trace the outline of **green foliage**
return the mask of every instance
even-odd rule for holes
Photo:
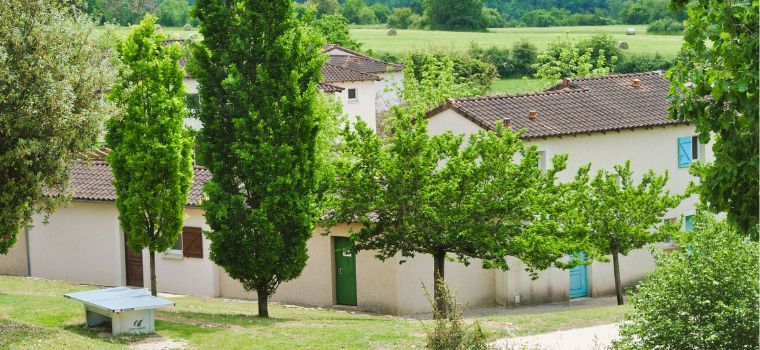
[[[378,24],[379,23],[387,23],[388,19],[388,18],[391,14],[391,9],[387,7],[387,6],[380,3],[376,3],[369,7],[374,13],[377,19]]]
[[[302,21],[319,33],[323,35],[327,43],[336,44],[349,49],[358,51],[361,50],[361,44],[357,41],[351,38],[349,30],[348,22],[345,17],[339,14],[335,15],[323,15],[320,17],[316,17],[310,8],[307,11],[302,18]]]
[[[88,12],[95,16],[100,22],[108,22],[123,25],[128,25],[137,23],[142,20],[143,16],[148,13],[155,14],[158,8],[158,6],[155,0],[93,0],[88,8]]]
[[[411,61],[412,68],[407,70],[413,78],[420,80],[422,75],[420,68],[425,67],[430,62],[436,61],[439,62],[450,60],[453,67],[453,72],[456,76],[455,81],[457,84],[468,85],[474,89],[476,94],[483,94],[489,90],[498,73],[495,66],[487,62],[472,56],[465,52],[439,49],[441,50],[415,51],[407,55],[407,60]],[[461,97],[466,95],[456,96]]]
[[[309,30],[296,18],[291,0],[251,1],[237,1],[234,6],[220,6],[214,0],[198,0],[195,7],[204,41],[193,45],[192,73],[200,82],[201,110],[198,116],[204,125],[200,135],[200,150],[214,176],[205,189],[208,198],[202,206],[206,213],[206,220],[213,231],[206,234],[211,240],[211,259],[248,290],[257,290],[260,317],[268,317],[267,300],[281,283],[298,277],[305,266],[307,258],[306,242],[311,236],[320,211],[318,204],[326,176],[321,175],[326,161],[320,160],[320,134],[325,116],[320,111],[317,87],[325,58],[320,49],[324,43],[318,34]]]
[[[634,182],[629,160],[623,165],[614,166],[614,172],[601,169],[592,180],[589,175],[590,164],[579,169],[576,179],[576,194],[580,196],[579,201],[580,205],[565,213],[573,217],[567,220],[579,220],[579,224],[587,228],[589,244],[585,252],[593,259],[604,260],[603,255],[613,255],[615,282],[618,293],[618,304],[622,304],[622,289],[619,276],[618,254],[626,255],[632,250],[641,248],[648,244],[661,241],[678,228],[673,225],[661,224],[668,210],[677,206],[683,200],[683,195],[672,195],[665,189],[668,179],[668,174],[658,175],[651,170],[644,174],[637,186]]]
[[[168,26],[182,26],[189,23],[189,14],[190,8],[188,5],[187,0],[163,0],[158,7],[157,15],[159,19],[158,22],[163,25]]]
[[[123,115],[109,120],[106,141],[112,149],[108,157],[114,176],[114,186],[117,196],[116,202],[120,224],[127,236],[130,247],[137,252],[147,247],[151,254],[152,293],[156,296],[154,253],[164,251],[174,244],[181,233],[184,222],[184,208],[192,181],[193,170],[192,137],[183,124],[188,112],[185,104],[184,71],[178,64],[183,52],[178,44],[163,45],[167,37],[155,31],[156,17],[148,15],[117,48],[121,64],[117,82],[108,97],[123,110]]]
[[[305,2],[307,6],[316,6],[316,11],[317,17],[321,17],[327,15],[338,15],[340,11],[340,5],[338,0],[309,0]]]
[[[15,243],[19,230],[30,223],[33,214],[41,212],[49,213],[67,199],[66,192],[69,165],[86,151],[94,149],[102,130],[102,122],[110,112],[108,106],[101,98],[102,92],[108,89],[113,77],[112,51],[101,37],[94,35],[94,25],[87,16],[68,6],[45,0],[10,0],[0,2],[0,99],[0,209],[0,254],[5,254]],[[42,192],[63,194],[52,198]]]
[[[416,15],[410,8],[395,8],[388,18],[387,22],[389,28],[403,29],[407,29],[411,27],[414,22]]]
[[[346,0],[341,9],[341,13],[350,23],[357,24],[372,24],[377,23],[377,19],[374,12],[371,8],[367,6],[364,0]]]
[[[534,45],[527,41],[522,41],[515,44],[512,50],[492,46],[486,49],[479,47],[473,43],[467,53],[474,57],[492,64],[496,67],[498,73],[501,78],[529,75],[535,73],[530,66],[536,62],[537,56],[537,49]]]
[[[760,134],[758,96],[758,47],[759,35],[757,29],[760,9],[757,1],[715,2],[701,0],[690,3],[689,18],[685,32],[681,58],[666,76],[672,83],[670,94],[671,104],[670,111],[673,118],[688,121],[694,124],[701,143],[713,142],[714,163],[695,165],[691,172],[700,178],[698,190],[701,199],[713,211],[727,213],[729,220],[754,240],[758,240],[759,192],[758,168],[760,164],[759,138]],[[676,5],[684,5],[685,1],[676,1]]]
[[[536,70],[535,77],[548,80],[557,80],[561,78],[565,78],[595,76],[601,76],[608,75],[611,71],[611,69],[617,61],[617,56],[613,56],[608,62],[607,56],[604,50],[595,51],[591,48],[586,49],[582,54],[579,47],[570,42],[555,41],[549,45],[549,48],[537,57],[537,62],[531,66]],[[591,59],[593,55],[597,56],[596,60]]]
[[[674,34],[678,34],[682,33],[685,27],[684,27],[683,23],[680,22],[671,18],[663,18],[650,23],[647,27],[647,33],[655,33]]]
[[[444,317],[436,317],[434,321],[434,325],[432,329],[426,328],[426,348],[432,350],[486,350],[491,349],[488,343],[486,335],[482,330],[478,322],[469,326],[464,324],[463,319],[463,314],[458,308],[455,295],[453,295],[447,285],[443,281],[439,281],[438,286],[438,293],[445,301],[446,310],[438,310],[438,304],[426,291],[426,295],[435,315],[447,315]]]
[[[619,47],[617,41],[613,39],[612,35],[608,34],[597,34],[577,42],[576,46],[580,52],[584,52],[591,51],[591,56],[590,58],[592,62],[598,62],[600,53],[604,56],[606,62],[610,62],[610,66],[614,66],[617,62],[619,58],[623,57],[623,53]]]
[[[656,254],[656,267],[638,287],[631,300],[636,312],[626,317],[629,322],[621,324],[621,339],[614,344],[615,349],[623,350],[646,349],[758,349],[758,342],[760,283],[759,248],[757,242],[746,242],[735,229],[725,222],[715,222],[701,214],[697,219],[692,237],[678,242],[680,246],[674,252]]]
[[[500,13],[496,9],[492,8],[483,8],[483,15],[482,13],[484,23],[487,28],[496,28],[504,26],[504,21]]]
[[[552,11],[542,9],[538,9],[528,12],[521,17],[521,21],[528,27],[547,27],[562,25],[561,18],[570,14],[565,11],[558,10]]]
[[[404,78],[399,95],[415,115],[424,113],[441,104],[448,98],[452,98],[473,96],[478,94],[478,89],[470,82],[461,80],[455,72],[453,61],[446,56],[438,57],[434,55],[427,55],[422,63],[418,65],[412,60],[407,61],[404,73]]]
[[[639,54],[637,55],[625,55],[622,59],[618,60],[614,70],[618,73],[623,73],[646,72],[659,70],[664,71],[672,67],[676,60],[677,59],[668,59],[659,54]]]
[[[382,139],[360,119],[353,128],[346,127],[340,149],[341,158],[336,166],[338,179],[326,217],[327,227],[338,223],[359,222],[362,228],[350,234],[357,250],[373,250],[377,258],[384,260],[397,256],[409,258],[419,254],[430,254],[435,258],[434,272],[435,278],[444,278],[444,264],[446,257],[465,263],[474,258],[481,259],[484,267],[508,269],[506,256],[517,256],[531,268],[544,269],[552,266],[567,267],[559,259],[579,248],[574,241],[565,239],[573,226],[560,224],[558,215],[570,206],[567,185],[556,183],[556,174],[566,167],[566,156],[554,156],[554,167],[546,171],[538,169],[538,154],[535,147],[524,146],[519,135],[500,125],[495,132],[482,130],[465,141],[464,137],[450,132],[434,136],[428,135],[427,122],[414,107],[406,111],[394,106],[387,128],[388,138]],[[437,302],[444,300],[436,295]]]
[[[483,16],[483,10],[484,0],[426,0],[426,5],[425,15],[429,22],[431,29],[436,30],[467,31],[485,31],[486,27]]]

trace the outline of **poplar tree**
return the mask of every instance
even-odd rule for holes
[[[148,15],[117,48],[122,63],[118,75],[118,81],[108,97],[123,109],[123,115],[109,120],[106,139],[112,150],[108,156],[114,177],[120,224],[127,236],[129,247],[136,251],[148,248],[150,256],[151,293],[155,296],[157,292],[155,265],[155,252],[161,252],[171,247],[180,236],[184,221],[184,208],[192,181],[193,170],[192,139],[190,132],[183,124],[188,112],[185,105],[184,70],[178,65],[182,50],[177,43],[164,45],[167,36],[155,31],[156,17]]]
[[[2,0],[0,4],[0,254],[6,254],[17,240],[18,233],[31,223],[34,214],[43,213],[47,215],[69,198],[67,190],[69,169],[72,163],[87,151],[95,149],[105,120],[109,113],[109,106],[102,97],[112,82],[114,69],[111,64],[112,51],[96,33],[92,21],[68,2],[44,0]]]
[[[613,260],[614,278],[618,305],[624,305],[620,275],[619,255],[626,255],[632,250],[641,248],[648,244],[660,242],[678,228],[662,221],[669,209],[676,207],[683,200],[683,195],[670,193],[665,187],[668,180],[668,174],[658,175],[651,170],[644,174],[637,185],[633,180],[633,173],[630,169],[630,160],[623,165],[614,166],[614,171],[600,169],[592,179],[589,174],[590,165],[580,168],[576,177],[578,205],[564,215],[573,215],[575,220],[584,226],[588,236],[588,253],[597,260],[606,261],[605,255],[611,255]]]
[[[205,187],[207,199],[203,204],[207,221],[213,231],[207,234],[211,241],[211,259],[247,290],[255,290],[258,298],[259,317],[268,317],[267,301],[281,283],[297,278],[305,266],[307,258],[306,241],[311,237],[318,215],[318,201],[323,182],[319,134],[323,114],[319,112],[317,85],[320,80],[324,57],[321,52],[323,43],[297,20],[291,0],[241,1],[198,0],[196,4],[196,13],[204,40],[193,47],[193,74],[198,80],[201,99],[199,117],[204,126],[200,134],[200,150],[214,177]]]

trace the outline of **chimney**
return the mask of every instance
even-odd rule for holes
[[[507,128],[511,128],[511,118],[507,118],[503,119],[503,126]]]
[[[570,84],[570,79],[568,78],[563,78],[562,84],[563,88],[568,88]]]
[[[641,83],[640,79],[634,79],[632,83],[632,86],[635,88],[639,88],[641,87]]]
[[[537,118],[537,111],[533,110],[530,110],[529,113],[529,119],[532,120],[536,120]]]

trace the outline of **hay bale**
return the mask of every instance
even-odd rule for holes
[[[620,41],[618,44],[618,47],[621,49],[628,49],[629,47],[628,43],[624,41]]]
[[[155,30],[160,30],[162,27],[160,24],[155,24]]]
[[[390,28],[389,30],[388,28],[387,35],[390,36],[396,36],[397,34],[397,30],[396,30],[392,28]]]
[[[636,32],[635,28],[628,28],[626,31],[626,35],[635,35],[636,33]]]
[[[193,29],[192,25],[188,24],[186,24],[183,26],[183,30],[188,31],[192,30]]]

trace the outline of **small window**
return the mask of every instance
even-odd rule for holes
[[[537,152],[538,156],[538,167],[540,170],[545,171],[547,168],[546,160],[547,160],[546,152],[544,151],[539,151]]]
[[[357,90],[354,88],[349,88],[348,91],[348,100],[353,101],[358,99],[357,94]]]
[[[702,148],[696,136],[687,136],[678,138],[678,154],[679,168],[687,168],[693,161],[701,159],[700,149]]]
[[[168,254],[181,256],[183,253],[183,244],[182,235],[180,234],[173,246],[169,248],[166,252]]]
[[[685,231],[691,231],[693,230],[694,222],[694,217],[693,215],[689,215],[685,217],[684,222],[684,227]]]

